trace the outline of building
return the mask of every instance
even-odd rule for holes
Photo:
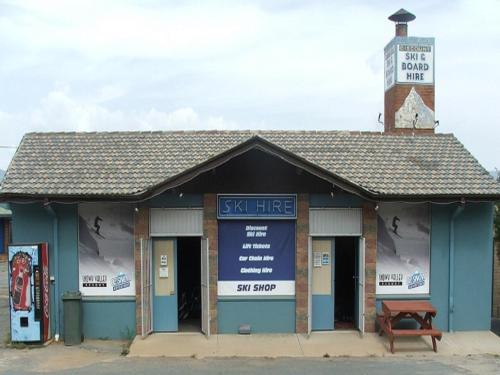
[[[493,202],[500,198],[500,187],[453,135],[434,133],[434,38],[407,37],[407,23],[415,17],[403,10],[390,17],[396,22],[396,36],[385,49],[386,84],[384,132],[310,131],[217,131],[74,133],[26,133],[10,165],[1,189],[0,199],[11,203],[14,243],[48,242],[50,255],[52,334],[58,336],[64,332],[61,296],[67,290],[80,290],[83,295],[83,327],[86,338],[114,338],[158,332],[197,331],[207,334],[248,332],[308,332],[318,330],[351,329],[374,332],[376,313],[382,299],[429,299],[439,312],[434,322],[442,331],[490,329],[492,280]]]

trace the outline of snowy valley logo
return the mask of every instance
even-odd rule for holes
[[[415,271],[414,273],[407,278],[408,289],[412,289],[425,285],[425,277],[423,273],[418,271]]]
[[[122,272],[120,272],[116,277],[112,278],[112,281],[113,291],[115,291],[126,288],[130,287],[130,279]]]

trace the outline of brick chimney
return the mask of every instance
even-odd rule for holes
[[[434,82],[434,38],[408,37],[408,22],[413,21],[416,17],[402,8],[388,19],[395,22],[395,36],[384,49],[385,71],[384,133],[397,134],[434,134],[435,121],[434,114],[435,95]]]

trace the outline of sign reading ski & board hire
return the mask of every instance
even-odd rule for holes
[[[218,200],[218,296],[260,296],[295,295],[295,227],[296,209],[296,195],[219,195]]]
[[[384,50],[385,64],[385,90],[390,89],[395,83],[412,84],[434,84],[434,38],[418,38],[414,37],[402,38],[396,37],[388,44]]]

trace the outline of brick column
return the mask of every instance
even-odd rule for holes
[[[210,334],[217,334],[217,292],[218,270],[218,244],[217,209],[217,199],[216,194],[204,194],[204,205],[203,226],[204,236],[209,240],[209,271],[210,319]]]
[[[309,225],[309,194],[298,194],[297,211],[297,219],[296,226],[297,230],[296,237],[296,270],[295,274],[296,310],[296,333],[307,333],[308,329],[308,247]]]
[[[376,308],[375,292],[376,282],[376,260],[377,238],[377,214],[374,208],[376,204],[367,202],[363,204],[363,235],[365,239],[365,332],[375,332]]]
[[[434,111],[435,105],[435,90],[434,85],[404,84],[396,83],[392,88],[385,92],[384,101],[384,133],[401,134],[405,134],[409,135],[414,134],[433,134],[435,133],[434,129],[426,129],[418,128],[414,129],[408,128],[396,128],[395,119],[395,115],[404,103],[404,102],[413,87],[420,96],[427,107]]]
[[[142,291],[141,268],[141,239],[149,239],[149,208],[145,207],[141,207],[138,212],[135,212],[134,217],[134,247],[135,269],[136,306],[136,335],[142,335],[142,318],[141,303]]]

